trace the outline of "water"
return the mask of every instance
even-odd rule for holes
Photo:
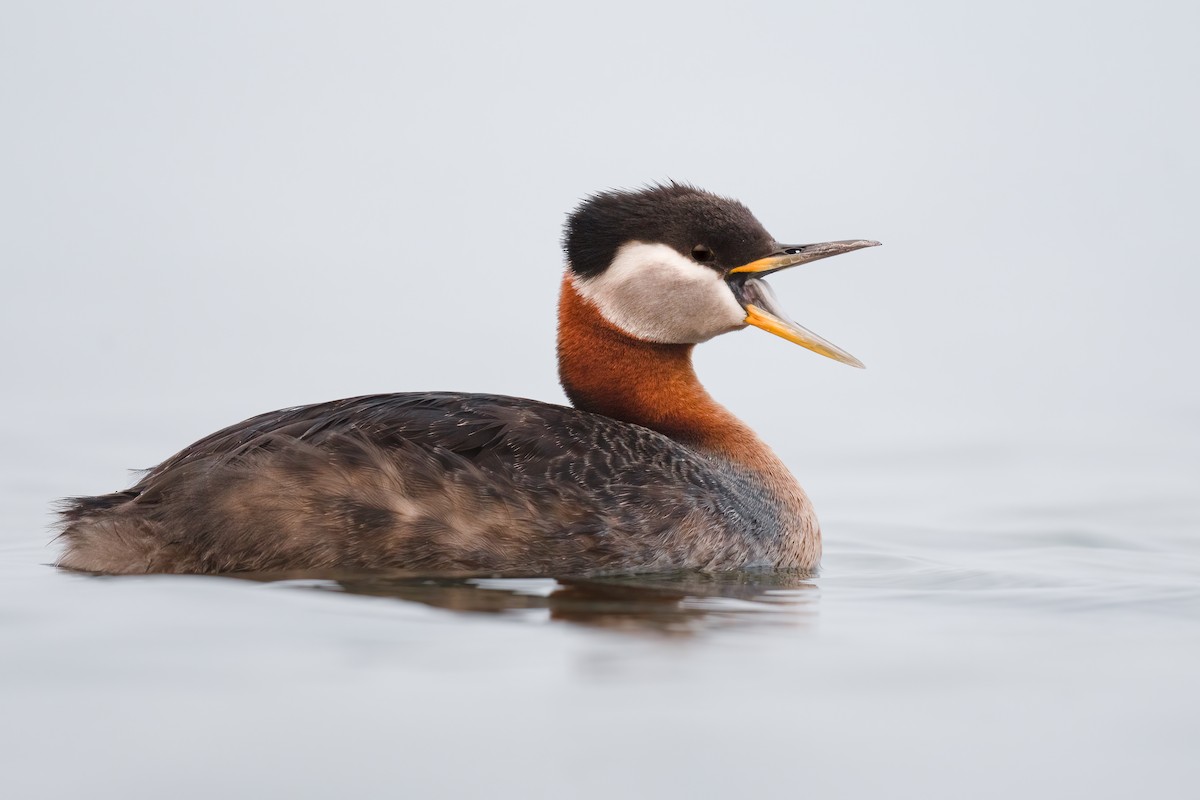
[[[1194,431],[1104,440],[1013,441],[786,456],[807,466],[825,525],[826,554],[821,575],[670,575],[587,580],[338,575],[94,578],[55,571],[45,529],[48,499],[108,481],[117,431],[95,437],[111,445],[74,460],[28,431],[8,429],[8,475],[0,546],[1,704],[0,767],[8,797],[376,796],[651,797],[675,796],[858,797],[1193,797],[1199,789],[1200,521]]]

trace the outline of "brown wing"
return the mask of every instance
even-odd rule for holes
[[[66,509],[68,552],[63,565],[106,571],[211,571],[357,566],[540,572],[589,571],[639,564],[649,568],[710,565],[734,554],[744,564],[770,527],[774,509],[746,478],[653,431],[567,407],[517,398],[477,394],[425,393],[367,396],[267,413],[214,433],[157,466],[127,492],[76,500]],[[731,554],[727,536],[738,530],[744,552]]]

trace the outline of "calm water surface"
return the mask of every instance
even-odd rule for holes
[[[1195,797],[1200,790],[1200,473],[1194,429],[1128,442],[1003,442],[811,456],[783,455],[815,473],[806,480],[823,514],[827,550],[821,574],[668,575],[601,579],[501,579],[395,574],[97,578],[61,573],[48,566],[47,506],[58,495],[114,488],[111,447],[78,461],[26,431],[8,429],[0,552],[0,766],[7,797],[401,796],[696,797]]]

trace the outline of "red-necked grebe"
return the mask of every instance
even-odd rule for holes
[[[697,379],[690,360],[694,344],[753,325],[839,361],[861,367],[853,357],[788,319],[762,278],[774,271],[877,244],[863,239],[806,245],[779,245],[742,204],[688,186],[672,184],[631,192],[601,192],[584,201],[568,219],[564,240],[567,261],[559,303],[558,356],[560,381],[574,408],[513,397],[439,392],[367,396],[270,412],[218,431],[165,460],[127,491],[71,500],[64,512],[62,567],[105,573],[202,573],[350,568],[537,574],[758,567],[813,568],[820,558],[820,532],[810,501],[783,463],[747,426],[711,398]]]

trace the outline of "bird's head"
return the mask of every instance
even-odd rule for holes
[[[746,326],[758,327],[821,354],[856,367],[863,366],[856,358],[789,319],[763,278],[779,270],[879,244],[870,240],[850,240],[800,245],[781,244],[774,239],[743,204],[692,187],[674,183],[636,191],[608,191],[584,200],[567,221],[564,240],[570,279],[579,295],[594,304],[607,321],[635,339],[668,344],[695,344]]]

